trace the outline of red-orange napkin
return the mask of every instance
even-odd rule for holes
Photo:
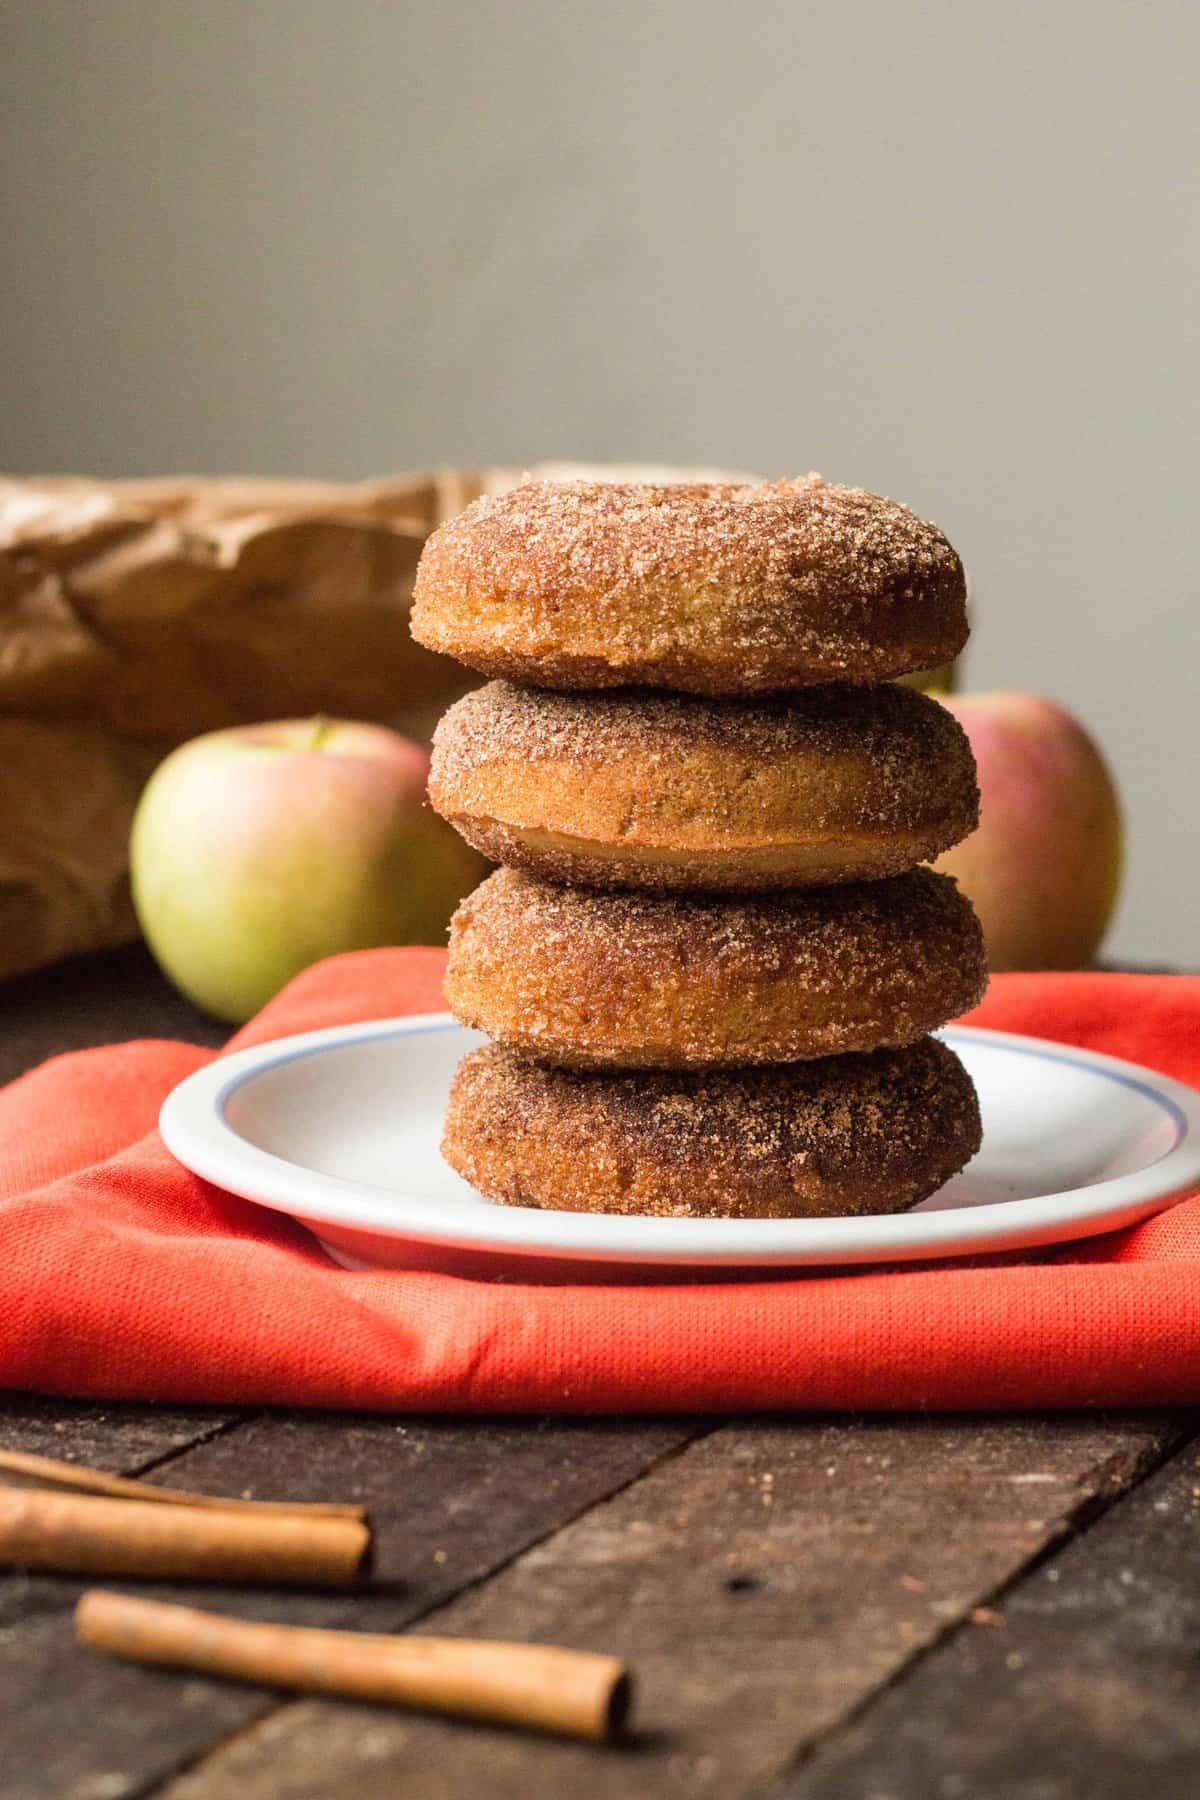
[[[60,1057],[0,1093],[0,1385],[89,1396],[445,1410],[619,1412],[769,1408],[954,1409],[1200,1401],[1200,1194],[1134,1230],[1063,1249],[1050,1259],[698,1285],[541,1287],[478,1281],[429,1272],[348,1273],[334,1266],[303,1228],[188,1176],[165,1151],[153,1128],[162,1097],[209,1054],[181,1043],[143,1042]],[[1200,1084],[1200,978],[1085,975],[999,977],[972,1022],[1054,1038],[1130,1058]],[[239,1035],[239,1046],[336,1023],[439,1008],[443,953],[400,949],[339,958],[308,971]]]

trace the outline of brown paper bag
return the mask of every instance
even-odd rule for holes
[[[407,617],[417,561],[427,533],[479,495],[504,491],[528,476],[509,468],[406,476],[354,484],[181,478],[103,483],[82,478],[0,480],[0,977],[82,951],[119,943],[136,934],[127,881],[127,839],[134,806],[149,771],[170,748],[195,734],[234,724],[321,712],[389,723],[424,738],[445,706],[477,679],[458,665],[414,644]],[[545,466],[533,472],[550,477],[709,479],[719,472]]]
[[[34,719],[0,718],[0,973],[12,973],[42,965],[82,949],[116,944],[137,934],[129,896],[127,842],[136,799],[159,754],[154,747],[119,741],[94,728],[48,724]]]

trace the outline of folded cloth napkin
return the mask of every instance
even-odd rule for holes
[[[191,1177],[167,1153],[154,1129],[161,1099],[210,1053],[178,1042],[141,1042],[58,1057],[0,1093],[0,1385],[84,1396],[464,1411],[634,1412],[768,1408],[949,1409],[1105,1405],[1200,1401],[1200,1193],[1141,1226],[1036,1257],[707,1284],[539,1287],[426,1272],[347,1272],[335,1266],[303,1227]],[[1039,1035],[1130,1058],[1200,1084],[1200,978],[1076,974],[1000,976],[971,1022]],[[236,1047],[337,1023],[439,1009],[444,955],[436,950],[389,950],[336,958],[303,974],[233,1041]]]

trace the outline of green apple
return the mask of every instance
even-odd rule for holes
[[[299,971],[327,955],[380,945],[442,942],[452,908],[484,871],[481,861],[424,802],[429,759],[418,745],[381,726],[311,718],[234,728],[202,736],[175,750],[154,772],[141,798],[132,828],[131,869],[134,902],[145,937],[164,972],[199,1006],[223,1019],[241,1022],[252,1015]]]
[[[1079,721],[1058,704],[1030,692],[998,692],[936,697],[953,712],[968,735],[977,764],[982,818],[978,830],[938,860],[936,867],[955,876],[980,915],[992,971],[1084,968],[1093,961],[1114,911],[1121,881],[1123,829],[1119,795],[1101,752]]]

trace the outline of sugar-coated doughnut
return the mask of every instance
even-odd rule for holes
[[[753,891],[869,880],[901,872],[942,852],[974,829],[979,814],[974,762],[965,733],[946,708],[916,691],[890,683],[876,687],[834,686],[752,702],[629,691],[571,695],[496,681],[464,697],[445,714],[436,730],[429,793],[433,806],[487,857],[561,881],[589,886],[687,890]]]
[[[934,1038],[903,1048],[738,1071],[618,1074],[550,1068],[495,1045],[471,1052],[456,1071],[445,1123],[442,1152],[453,1168],[484,1195],[507,1204],[587,1212],[752,1218],[866,1214],[904,1210],[930,1194],[968,1161],[980,1144],[979,1108],[970,1078],[954,1054]]]
[[[962,562],[939,529],[894,500],[810,477],[771,484],[622,485],[595,482],[529,483],[497,498],[482,498],[431,534],[420,558],[411,623],[417,641],[493,676],[568,690],[638,684],[710,695],[750,695],[839,681],[873,682],[952,661],[967,640],[966,593]]]
[[[972,907],[951,879],[925,868],[873,883],[750,897],[601,892],[552,884],[512,869],[500,869],[461,903],[451,925],[445,996],[458,1018],[511,1048],[552,1063],[584,1068],[679,1069],[776,1063],[908,1044],[977,1003],[987,982],[982,933]]]

